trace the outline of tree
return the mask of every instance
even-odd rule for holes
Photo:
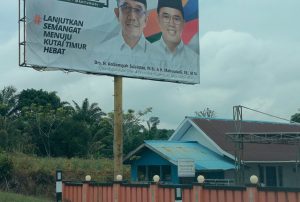
[[[150,117],[148,121],[147,119],[147,124],[149,132],[151,130],[156,130],[158,125],[160,122],[159,117]]]
[[[129,152],[131,151],[141,144],[142,144],[145,138],[146,133],[144,132],[147,131],[147,130],[143,124],[144,120],[144,116],[151,112],[153,108],[149,107],[144,110],[136,111],[132,109],[128,109],[127,112],[123,113],[123,151],[125,155]],[[114,114],[115,113],[111,112],[107,114],[107,119],[111,126],[111,128],[113,128]]]
[[[107,124],[103,118],[106,115],[98,105],[99,104],[95,103],[90,104],[88,99],[86,97],[80,106],[77,102],[73,101],[74,105],[73,112],[73,120],[76,122],[83,122],[87,128],[89,132],[87,134],[86,132],[88,145],[87,149],[86,154],[90,156],[99,156],[100,154],[101,149],[106,148],[107,145],[101,142],[107,135],[111,135],[112,133],[111,134],[112,129],[108,128],[107,129]]]
[[[3,88],[0,93],[0,138],[1,140],[0,147],[4,148],[8,151],[10,141],[10,137],[9,133],[12,133],[15,129],[13,122],[15,121],[15,117],[13,115],[14,110],[15,110],[18,97],[16,93],[17,92],[16,88],[12,86],[8,86]]]
[[[113,156],[113,127],[111,118],[107,116],[104,116],[100,121],[100,122],[99,126],[95,127],[93,127],[92,132],[93,136],[90,139],[88,154],[89,156],[98,157],[103,157],[112,158]]]
[[[151,116],[146,122],[144,118],[152,111],[152,107],[145,108],[147,109],[137,111],[130,109],[123,113],[123,151],[124,155],[135,149],[142,144],[146,139],[150,140],[154,139],[155,140],[168,139],[175,130],[161,129],[157,128],[160,122],[159,117]],[[100,126],[95,134],[93,139],[92,144],[89,144],[89,148],[94,148],[92,153],[98,156],[112,157],[113,145],[113,135],[114,113],[110,111],[106,116],[102,118],[100,122]]]
[[[48,92],[41,89],[40,90],[30,89],[26,89],[28,90],[24,90],[19,94],[19,98],[17,106],[17,110],[21,111],[23,107],[29,107],[33,105],[31,104],[35,104],[37,106],[49,106],[49,104],[52,109],[56,109],[63,106],[67,105],[69,103],[63,102],[62,103],[60,99],[56,94],[56,92]]]
[[[85,121],[85,122],[90,124],[99,123],[100,120],[102,116],[106,115],[105,114],[98,105],[97,103],[92,103],[91,106],[87,98],[85,98],[80,107],[79,104],[74,101],[73,102],[75,106],[74,109],[74,113],[73,118],[79,121]]]
[[[145,130],[145,128],[143,124],[142,124],[144,120],[143,119],[144,116],[152,112],[152,108],[150,107],[149,107],[142,111],[140,110],[136,112],[134,111],[136,110],[130,109],[126,112],[128,113],[124,113],[123,116],[123,122],[124,134],[127,135],[131,133],[137,132],[141,132]]]
[[[22,116],[26,121],[24,122],[29,122],[27,129],[29,129],[29,134],[32,134],[32,139],[37,147],[39,152],[39,154],[48,156],[49,158],[51,155],[51,149],[56,145],[55,143],[51,144],[52,140],[52,137],[55,132],[69,115],[67,114],[70,112],[63,107],[53,109],[51,105],[49,104],[45,106],[33,104],[29,107],[22,107]]]
[[[107,157],[111,158],[113,155],[113,129],[114,113],[111,112],[107,114],[103,112],[97,103],[90,103],[86,97],[80,105],[74,101],[72,106],[67,102],[62,102],[59,96],[54,92],[49,92],[42,90],[27,89],[18,94],[16,88],[9,86],[0,91],[0,150],[4,149],[11,152],[21,152],[43,156],[63,156],[72,157],[76,156],[83,157]],[[157,129],[160,122],[159,117],[152,116],[146,121],[145,116],[152,112],[152,108],[150,107],[143,110],[137,111],[130,109],[123,113],[124,155],[141,145],[145,139],[167,139],[173,132],[173,130]]]
[[[0,93],[0,115],[4,117],[8,117],[8,116],[12,115],[13,112],[16,107],[17,102],[18,98],[17,94],[15,93],[17,92],[16,88],[12,86],[8,86],[3,88]]]
[[[56,92],[49,92],[42,90],[29,89],[21,91],[18,97],[18,101],[15,112],[23,122],[23,133],[30,137],[26,139],[31,139],[32,143],[37,150],[38,154],[41,155],[51,156],[51,150],[52,146],[51,141],[52,136],[57,128],[61,125],[65,118],[69,116],[70,112],[70,107],[69,103],[65,102],[61,102],[60,98],[56,94]]]
[[[147,128],[146,135],[145,139],[152,140],[150,139],[155,139],[155,137],[156,137],[159,130],[158,130],[157,126],[158,126],[160,122],[159,117],[151,117],[146,121],[147,125]]]
[[[156,140],[166,140],[170,138],[170,137],[174,132],[174,130],[170,129],[158,129],[158,130],[154,138]]]
[[[291,116],[291,122],[296,122],[300,123],[300,113],[295,113],[295,114]],[[300,111],[299,109],[298,111]]]
[[[208,108],[201,110],[203,111],[197,111],[195,112],[196,116],[202,117],[203,118],[215,118],[216,116],[216,115],[215,111],[210,109],[207,107]]]
[[[64,156],[69,158],[74,157],[86,157],[88,153],[88,150],[90,146],[89,144],[90,130],[85,122],[79,121],[77,121],[71,118],[68,118],[63,122],[61,126],[54,131],[54,134],[51,139],[52,147],[52,154],[57,157],[60,156]]]

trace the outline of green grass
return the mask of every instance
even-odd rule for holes
[[[55,195],[55,173],[57,169],[63,170],[62,171],[63,180],[70,181],[84,181],[86,175],[90,175],[93,181],[102,182],[109,182],[113,180],[113,160],[104,158],[94,159],[73,158],[69,159],[65,158],[44,158],[33,156],[17,153],[5,153],[13,163],[13,168],[10,172],[7,182],[0,180],[0,190],[5,190],[6,186],[9,191],[26,195],[37,196],[54,199]],[[130,174],[130,170],[129,166],[124,166],[124,179],[129,179]],[[1,197],[0,198],[0,202],[12,201]],[[11,200],[15,202],[19,200]]]
[[[23,196],[40,196],[54,200],[55,195],[55,173],[57,169],[63,170],[62,171],[63,180],[70,181],[84,181],[86,175],[90,175],[93,181],[102,182],[111,182],[113,179],[113,160],[104,158],[98,159],[93,159],[73,158],[69,159],[65,158],[45,158],[17,153],[4,153],[1,155],[7,155],[13,164],[13,169],[11,170],[7,181],[1,180],[0,178],[0,192],[7,189],[11,193],[15,192],[16,193],[23,194]],[[22,198],[19,200],[16,198],[13,199],[7,198],[9,195],[0,194],[0,202],[7,202],[31,201],[31,199],[27,199]],[[130,175],[130,170],[129,166],[124,166],[124,179],[129,179]],[[34,201],[45,201],[42,199],[32,199]]]
[[[100,181],[104,181],[102,182],[113,180],[113,161],[109,159],[101,158],[103,159],[89,159],[73,158],[69,159],[63,158],[45,158],[30,156],[22,154],[11,154],[10,156],[13,162],[14,166],[16,172],[21,172],[25,174],[28,172],[33,172],[37,171],[42,170],[54,176],[55,176],[55,172],[58,168],[63,171],[63,180],[84,180],[86,175],[91,175],[93,180]],[[124,166],[124,178],[129,178],[129,166]]]
[[[43,198],[28,196],[26,196],[18,194],[5,192],[0,192],[0,201],[3,202],[49,202],[52,200]]]

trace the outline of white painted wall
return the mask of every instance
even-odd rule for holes
[[[181,141],[196,141],[208,148],[217,153],[221,155],[223,155],[216,147],[212,142],[208,140],[208,138],[204,132],[198,130],[194,127],[190,127],[182,137],[180,140]]]

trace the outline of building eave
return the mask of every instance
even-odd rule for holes
[[[169,139],[167,140],[171,140],[176,139],[174,140],[180,139],[191,126],[190,122],[188,117],[185,117],[185,118],[176,129]]]
[[[146,147],[146,144],[144,143],[142,144],[134,150],[130,152],[124,157],[123,162],[125,165],[127,161],[130,161],[130,158],[141,150],[145,147]]]
[[[153,147],[145,142],[146,143],[144,143],[134,150],[127,155],[126,156],[123,161],[124,165],[125,164],[129,163],[131,157],[138,153],[140,151],[144,148],[147,148],[160,156],[164,159],[173,164],[173,165],[177,165],[177,162],[170,159],[164,154],[157,150]]]
[[[292,160],[288,161],[242,161],[246,164],[269,164],[284,163],[296,163],[299,161],[295,160]]]

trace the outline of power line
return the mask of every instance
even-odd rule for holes
[[[290,123],[299,124],[300,124],[300,123],[294,121],[284,118],[277,116],[267,113],[257,110],[247,107],[240,105],[240,107],[250,110],[256,112],[269,116],[275,118],[290,122]]]

